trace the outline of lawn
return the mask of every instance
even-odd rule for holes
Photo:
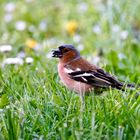
[[[140,4],[139,0],[93,0],[71,0],[67,1],[63,0],[58,1],[54,0],[19,0],[1,0],[0,3],[0,140],[22,140],[20,139],[31,140],[80,140],[85,139],[98,140],[102,139],[107,140],[140,140],[140,98],[135,95],[140,92],[139,89],[120,91],[111,89],[104,91],[103,95],[93,92],[89,95],[85,97],[85,106],[83,105],[79,96],[65,88],[60,81],[57,71],[57,66],[58,60],[51,57],[51,51],[63,43],[68,44],[73,44],[79,50],[83,57],[92,63],[99,66],[126,83],[131,83],[140,84],[140,13]]]

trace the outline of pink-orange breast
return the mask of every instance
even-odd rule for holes
[[[67,88],[80,94],[81,92],[82,94],[88,92],[92,89],[92,86],[84,83],[75,81],[76,80],[71,79],[67,72],[66,67],[65,69],[64,65],[59,63],[58,66],[58,71],[60,78],[62,82]]]

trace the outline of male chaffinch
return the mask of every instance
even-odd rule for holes
[[[58,47],[58,50],[53,50],[53,56],[51,57],[55,57],[59,58],[58,71],[60,78],[62,82],[65,86],[71,90],[76,92],[80,94],[84,94],[91,91],[91,90],[96,89],[94,90],[101,88],[109,88],[109,87],[118,89],[120,90],[124,88],[125,87],[135,87],[135,85],[131,84],[129,84],[125,85],[125,84],[119,81],[113,76],[106,72],[102,69],[90,63],[81,57],[79,52],[77,51],[73,45],[67,44],[65,44]]]

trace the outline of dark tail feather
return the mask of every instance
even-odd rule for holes
[[[131,88],[135,88],[140,87],[134,84],[127,84],[126,87]]]
[[[129,88],[133,90],[137,88],[140,88],[140,85],[132,84],[128,84],[120,83],[115,87],[120,90],[124,90],[125,88]]]
[[[135,89],[140,87],[140,86],[133,84],[126,84],[119,82],[116,86],[116,88],[120,90],[124,90],[126,88]]]

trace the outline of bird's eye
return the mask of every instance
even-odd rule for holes
[[[65,48],[64,50],[63,48],[63,53],[65,53],[69,51],[69,49]]]

